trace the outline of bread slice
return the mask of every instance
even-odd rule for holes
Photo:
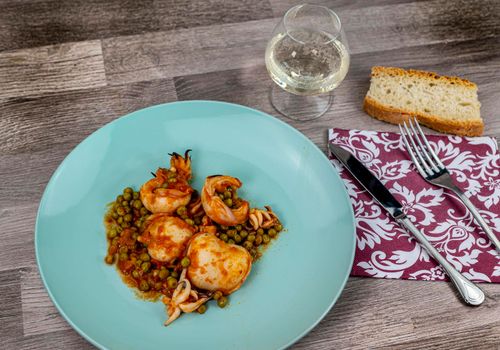
[[[372,66],[370,87],[364,100],[364,110],[373,117],[391,123],[398,124],[410,117],[416,117],[420,123],[437,131],[465,136],[478,136],[482,134],[484,127],[483,121],[480,116],[480,103],[477,96],[477,85],[471,82],[457,77],[440,76],[436,73],[414,70],[405,70],[399,68]]]

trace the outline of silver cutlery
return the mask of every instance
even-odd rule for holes
[[[468,209],[496,248],[500,254],[500,241],[495,235],[482,217],[477,209],[459,187],[455,184],[448,171],[431,147],[417,120],[410,119],[408,123],[404,122],[402,127],[401,123],[399,126],[404,143],[412,160],[421,176],[428,182],[437,186],[448,189],[455,193]]]
[[[418,242],[426,249],[430,256],[438,262],[454,284],[458,290],[463,299],[467,304],[476,306],[481,304],[485,298],[483,291],[459,272],[444,258],[440,254],[428,241],[425,237],[413,224],[403,211],[402,206],[388,190],[372,173],[349,152],[336,145],[329,143],[328,146],[330,151],[347,169],[356,179],[391,215],[398,223],[415,236]]]

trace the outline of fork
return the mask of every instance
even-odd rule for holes
[[[437,186],[448,189],[455,193],[468,209],[496,248],[500,254],[500,242],[482,217],[477,209],[459,187],[455,184],[448,171],[432,149],[417,120],[408,119],[409,128],[405,121],[403,125],[399,124],[402,138],[405,145],[412,160],[421,176],[428,182]]]

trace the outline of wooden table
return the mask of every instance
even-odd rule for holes
[[[63,320],[51,302],[41,282],[35,262],[33,238],[36,212],[43,190],[56,167],[75,146],[96,129],[125,114],[150,105],[177,100],[201,99],[229,101],[253,107],[281,118],[270,105],[267,93],[271,83],[264,66],[264,47],[278,18],[294,3],[283,0],[180,0],[176,1],[76,0],[2,0],[0,7],[0,348],[13,349],[79,349],[92,347]],[[396,127],[370,118],[361,109],[363,97],[368,88],[370,67],[375,64],[417,68],[466,77],[478,84],[486,135],[500,136],[500,1],[383,0],[361,1],[338,0],[324,3],[338,12],[344,24],[352,54],[350,73],[335,93],[335,104],[325,116],[315,122],[297,123],[284,119],[310,138],[325,151],[326,128],[337,127],[395,131]],[[350,278],[341,298],[321,323],[293,347],[298,349],[371,348],[397,348],[498,349],[500,345],[500,285],[482,284],[488,296],[484,306],[472,309],[460,303],[449,283]]]

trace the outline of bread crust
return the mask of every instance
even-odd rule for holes
[[[366,113],[375,118],[380,120],[394,124],[398,124],[408,120],[411,117],[416,117],[420,124],[441,132],[463,136],[481,136],[484,129],[484,125],[482,120],[465,120],[461,121],[453,120],[448,120],[444,121],[437,116],[424,114],[420,114],[406,110],[387,106],[381,104],[377,101],[367,96],[365,96],[363,107]]]
[[[392,67],[372,66],[371,77],[377,77],[383,74],[393,75],[395,76],[414,77],[421,78],[429,80],[440,80],[447,83],[453,85],[455,84],[464,86],[470,88],[477,89],[477,85],[474,83],[468,80],[453,76],[441,76],[437,73],[411,69],[406,70],[401,68]]]

